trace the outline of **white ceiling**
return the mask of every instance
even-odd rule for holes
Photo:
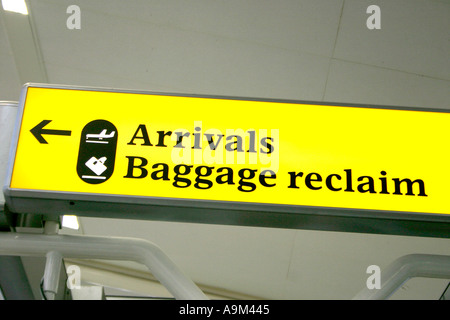
[[[351,0],[216,1],[136,0],[130,1],[32,0],[28,2],[30,19],[3,12],[0,16],[0,100],[18,100],[21,84],[39,79],[48,83],[186,93],[256,97],[438,108],[450,108],[450,2],[434,0],[361,1]],[[350,299],[364,287],[367,279],[366,268],[373,264],[384,267],[400,256],[412,253],[450,254],[450,239],[441,239],[349,233],[128,220],[122,219],[81,218],[82,234],[122,236],[143,238],[155,242],[198,284],[239,294],[268,299]],[[403,299],[438,299],[449,280],[414,279],[407,282],[392,298]],[[376,3],[381,9],[381,30],[369,30],[366,26],[366,7]],[[77,4],[81,10],[81,30],[69,30],[66,26],[67,6]],[[132,277],[144,269],[138,265],[110,262]],[[128,290],[143,291],[147,290],[128,280]],[[107,273],[102,279],[113,284],[115,275]],[[86,279],[95,283],[95,272],[85,272],[92,278]]]

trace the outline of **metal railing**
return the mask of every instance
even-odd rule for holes
[[[25,234],[9,233],[0,233],[0,255],[19,256],[47,256],[46,270],[44,274],[44,290],[50,293],[50,299],[52,295],[52,287],[56,287],[56,277],[54,271],[58,270],[59,262],[62,258],[97,259],[134,261],[145,265],[160,282],[176,299],[193,300],[207,300],[205,294],[195,285],[193,281],[186,277],[162,250],[151,242],[142,239],[111,237],[64,235]]]
[[[450,256],[440,255],[418,254],[410,254],[398,258],[382,271],[381,276],[380,289],[373,289],[365,288],[358,293],[353,299],[356,300],[378,300],[387,299],[408,280],[415,277],[436,278],[446,278],[450,279]]]

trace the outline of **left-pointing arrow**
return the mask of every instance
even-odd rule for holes
[[[55,135],[70,136],[72,131],[64,130],[45,129],[43,128],[53,120],[43,120],[37,125],[33,128],[30,131],[38,141],[42,144],[47,144],[48,142],[44,139],[42,135],[44,134]]]

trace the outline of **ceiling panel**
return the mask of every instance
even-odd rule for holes
[[[276,2],[265,0],[238,1],[210,1],[198,0],[186,2],[174,0],[161,0],[155,1],[135,0],[131,2],[115,1],[94,1],[82,0],[75,3],[80,6],[83,15],[82,30],[91,27],[92,20],[88,17],[84,17],[84,12],[90,12],[96,15],[101,23],[105,19],[115,19],[117,26],[127,28],[122,20],[131,21],[150,28],[182,30],[188,33],[198,33],[219,38],[235,39],[247,43],[253,43],[295,51],[315,54],[328,57],[332,53],[343,2],[342,0],[318,0],[314,1],[302,0],[282,0]],[[51,8],[56,11],[53,18],[63,26],[66,20],[58,14],[74,2],[67,0],[63,1],[47,0],[32,3],[33,10],[38,15]],[[138,34],[138,36],[146,37],[146,34]]]
[[[342,60],[361,63],[450,81],[450,65],[448,61],[448,54],[450,50],[449,34],[450,26],[450,4],[446,2],[423,0],[400,0],[394,1],[382,0],[375,2],[368,0],[346,0],[335,50],[334,57]],[[366,21],[370,15],[365,13],[367,8],[371,3],[380,6],[381,30],[369,30],[366,26]]]
[[[12,51],[10,47],[7,33],[5,23],[3,17],[3,11],[0,14],[0,100],[18,101],[21,87],[22,86],[15,63],[14,57]]]
[[[442,80],[399,71],[362,64],[338,60],[333,60],[330,69],[324,101],[332,101],[364,103],[379,105],[402,106],[407,106],[423,108],[436,108],[449,109],[450,93],[450,81]]]
[[[325,54],[317,55],[283,46],[261,41],[249,41],[237,35],[233,37],[220,31],[215,32],[209,28],[209,20],[222,11],[217,8],[211,9],[215,15],[209,15],[205,12],[208,21],[202,24],[202,31],[197,27],[188,28],[182,24],[163,23],[157,17],[155,22],[148,22],[153,15],[148,15],[145,19],[134,18],[129,9],[116,12],[121,6],[109,6],[104,13],[91,5],[81,6],[82,24],[81,30],[70,30],[64,27],[64,5],[48,2],[40,2],[33,5],[34,17],[50,81],[54,83],[73,83],[87,72],[94,74],[94,78],[89,81],[94,86],[109,86],[116,85],[115,78],[122,79],[119,83],[128,88],[155,90],[166,88],[180,91],[210,94],[315,100],[320,100],[323,96],[329,63],[329,59]],[[196,21],[195,10],[189,5],[189,10],[178,21],[191,17],[192,21]],[[241,23],[247,23],[256,31],[263,32],[242,16]],[[140,15],[146,11],[141,2],[138,9]],[[152,12],[152,3],[148,2],[147,11]],[[232,19],[227,25],[233,29],[235,25]],[[164,16],[167,20],[176,19],[169,14]],[[335,37],[336,24],[331,30],[335,30],[329,36]],[[169,3],[165,10],[173,14]],[[279,40],[279,35],[271,35],[271,39]],[[323,43],[323,39],[316,39],[317,43]],[[271,11],[261,11],[268,15]]]

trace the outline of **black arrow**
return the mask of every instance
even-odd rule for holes
[[[71,135],[71,131],[65,130],[61,130],[45,129],[43,128],[53,120],[44,120],[41,122],[36,126],[32,129],[30,131],[38,141],[42,144],[48,144],[48,142],[44,139],[42,135],[45,134],[56,135],[69,136]]]

